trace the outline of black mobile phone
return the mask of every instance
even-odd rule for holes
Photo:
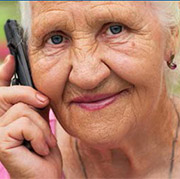
[[[30,86],[34,88],[36,88],[35,87],[33,83],[30,70],[28,61],[27,48],[26,43],[23,37],[23,30],[17,22],[16,20],[7,20],[7,21],[4,26],[5,33],[9,49],[11,54],[14,56],[16,64],[15,67],[15,73],[11,83],[13,85],[21,85]]]
[[[4,26],[5,33],[9,50],[12,55],[14,56],[15,60],[15,72],[11,82],[12,85],[21,85],[30,86],[34,88],[35,88],[31,76],[30,68],[29,67],[27,51],[26,43],[23,38],[23,30],[18,24],[16,20],[7,20],[7,21]],[[24,140],[23,145],[31,151],[34,151],[29,141]]]

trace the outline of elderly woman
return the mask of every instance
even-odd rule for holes
[[[106,1],[96,2],[91,1],[79,2],[22,2],[22,24],[27,35],[29,60],[33,81],[37,90],[23,86],[9,86],[14,70],[14,60],[13,56],[8,56],[1,67],[0,73],[0,161],[12,178],[44,178],[51,179],[68,178],[72,179],[89,178],[153,179],[180,178],[180,140],[178,135],[180,119],[180,100],[169,93],[168,88],[167,77],[176,66],[174,59],[178,56],[179,17],[180,19],[178,3],[174,2],[126,2],[122,1],[110,2]],[[48,124],[48,117],[49,107],[53,110],[57,119],[56,132],[56,140]],[[34,151],[28,150],[23,144],[24,139],[30,142]],[[44,110],[36,110],[40,107]]]

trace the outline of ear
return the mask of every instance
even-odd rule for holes
[[[179,34],[179,29],[177,25],[176,27],[172,27],[170,30],[170,31],[169,35],[167,39],[167,43],[165,57],[165,61],[168,61],[166,62],[170,61],[172,55],[176,55],[178,49],[179,39],[178,40]]]

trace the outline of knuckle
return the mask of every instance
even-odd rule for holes
[[[39,120],[40,125],[43,131],[48,131],[49,129],[49,127],[46,121],[43,120],[45,119],[40,119],[42,120]]]
[[[28,109],[28,105],[21,102],[18,103],[13,106],[17,109],[16,110],[23,112],[24,112]]]
[[[1,159],[1,158],[5,158],[9,155],[6,144],[7,138],[6,140],[7,134],[7,132],[4,132],[3,128],[0,128],[1,135],[0,136],[0,142],[1,140],[0,145],[0,161]]]
[[[0,128],[5,127],[5,120],[3,116],[0,116]],[[0,133],[1,133],[1,130],[0,130]],[[0,135],[0,137],[2,136]],[[0,139],[2,139],[0,138]],[[0,141],[1,141],[1,140]]]
[[[1,151],[3,147],[2,148],[3,145],[3,141],[2,143],[3,139],[3,135],[4,137],[3,133],[3,129],[4,128],[0,127],[0,133],[1,131],[0,136],[0,141],[1,139],[0,146],[0,151]]]
[[[8,152],[6,147],[2,142],[0,145],[0,160],[1,158],[1,157],[6,158],[8,156]]]
[[[6,87],[2,86],[1,88],[0,86],[0,95],[1,93],[0,97],[0,101],[5,99],[2,98],[4,97],[4,93],[8,93],[7,92],[9,88],[10,87]]]
[[[32,114],[33,113],[35,112],[31,106],[27,104],[20,102],[18,103],[16,103],[13,107],[14,109],[12,110],[17,112],[16,113],[20,116],[29,118]]]
[[[44,135],[40,129],[38,130],[36,130],[36,135],[38,140],[39,139],[41,141],[45,140],[44,139]]]
[[[30,118],[24,116],[18,119],[20,124],[22,125],[20,126],[31,126],[32,124],[32,122]]]
[[[0,147],[0,160],[4,159],[2,158],[6,158],[10,155],[9,154],[8,150],[7,150],[5,145],[1,144]]]

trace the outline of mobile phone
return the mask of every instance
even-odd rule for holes
[[[13,78],[11,82],[12,85],[21,85],[30,86],[34,88],[35,88],[34,84],[33,83],[29,66],[26,43],[23,37],[23,30],[17,22],[16,20],[12,20],[8,19],[4,26],[4,28],[6,37],[9,49],[11,54],[14,56],[15,60],[15,73]]]
[[[12,56],[13,55],[15,59],[15,72],[13,77],[11,81],[11,85],[19,85],[30,86],[34,88],[35,88],[34,84],[33,83],[29,66],[28,59],[26,43],[23,38],[23,30],[18,24],[16,20],[7,20],[7,21],[4,26],[5,33],[9,50]],[[31,151],[34,151],[29,141],[24,140],[23,143],[23,145]]]

